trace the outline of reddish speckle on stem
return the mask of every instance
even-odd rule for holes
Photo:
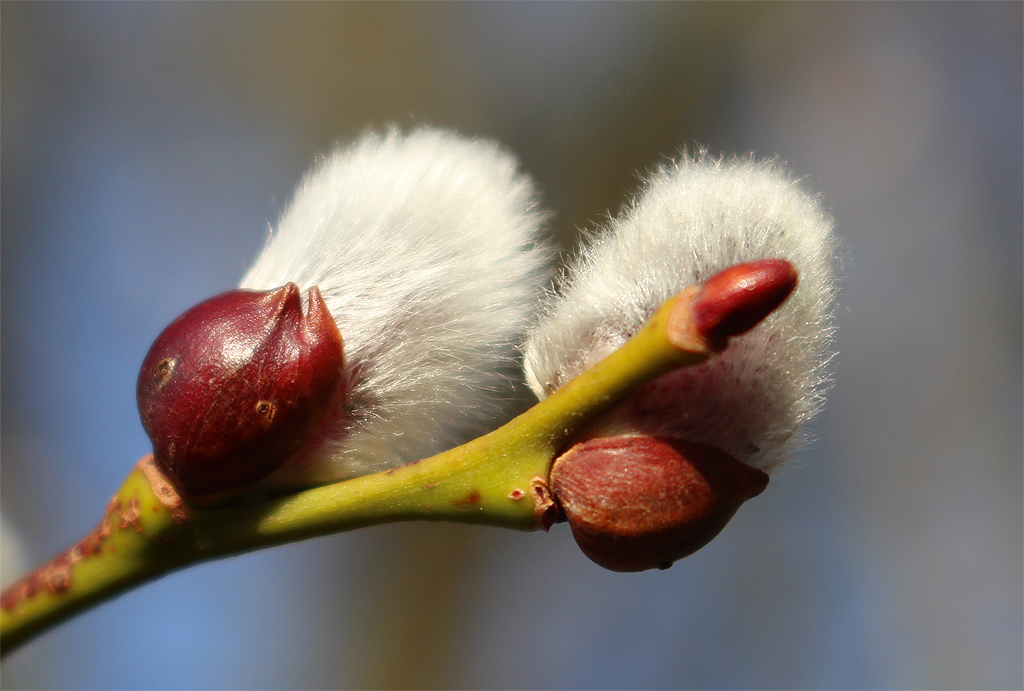
[[[119,502],[118,507],[118,513],[120,517],[119,529],[124,530],[130,527],[137,532],[141,532],[142,527],[139,519],[141,514],[139,502],[137,498],[133,498],[128,502],[128,506],[122,509]]]
[[[511,500],[515,501],[519,501],[525,496],[525,492],[518,488],[511,490],[508,496]]]
[[[117,552],[117,545],[112,541],[106,544],[114,531],[132,530],[136,532],[142,532],[142,509],[137,497],[124,502],[116,495],[106,505],[106,514],[96,527],[71,549],[61,553],[18,581],[0,595],[0,607],[8,611],[41,593],[60,594],[72,587],[72,566],[104,551]],[[138,464],[145,471],[147,465],[153,466],[153,457],[145,457]],[[159,483],[154,483],[154,488],[160,497]],[[169,508],[173,517],[175,512]],[[129,547],[126,541],[123,546]]]
[[[695,329],[716,351],[724,348],[728,338],[750,330],[784,302],[797,285],[797,272],[791,263],[785,260],[772,258],[735,265],[716,274],[706,281],[690,306]]]
[[[466,497],[452,501],[452,505],[454,506],[475,505],[479,503],[481,496],[480,491],[473,488]]]
[[[21,602],[43,592],[58,594],[68,589],[72,583],[72,566],[82,560],[101,552],[105,540],[111,535],[112,529],[110,521],[106,517],[99,525],[77,544],[27,575],[5,590],[0,597],[0,607],[8,611],[15,609]],[[120,510],[120,503],[112,500],[110,504]]]

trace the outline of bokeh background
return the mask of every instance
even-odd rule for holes
[[[143,587],[78,618],[12,654],[1,667],[3,688],[1022,688],[1022,624],[1022,7],[1011,3],[699,4],[117,4],[2,3],[2,548],[4,579],[75,541],[97,521],[107,498],[147,447],[132,397],[137,369],[151,341],[167,322],[194,302],[235,285],[313,157],[373,126],[435,124],[498,140],[515,153],[543,191],[557,245],[570,251],[579,231],[614,213],[637,187],[637,175],[685,147],[782,158],[820,195],[837,222],[843,268],[835,387],[810,447],[708,547],[666,572],[624,575],[605,572],[582,557],[564,525],[544,535],[447,525],[389,525],[197,567]]]

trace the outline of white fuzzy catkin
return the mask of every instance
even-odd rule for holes
[[[335,427],[322,450],[302,468],[287,465],[268,479],[272,485],[309,484],[356,476],[428,457],[502,423],[517,399],[512,380],[518,376],[517,353],[547,277],[550,253],[537,238],[544,220],[530,180],[518,172],[515,159],[488,141],[466,139],[445,131],[421,129],[410,134],[370,134],[325,158],[303,181],[263,251],[240,285],[244,288],[267,290],[293,280],[303,291],[318,285],[342,335],[352,417]]]
[[[830,220],[789,175],[773,162],[714,159],[703,153],[695,157],[686,156],[656,172],[630,207],[599,234],[595,234],[563,277],[558,295],[552,295],[526,346],[525,371],[531,387],[540,399],[620,346],[635,333],[661,303],[688,286],[696,285],[731,265],[769,257],[785,258],[795,266],[800,277],[796,290],[780,308],[748,334],[732,339],[724,352],[701,365],[665,375],[634,394],[615,411],[601,433],[649,434],[677,437],[715,446],[744,462],[767,471],[782,463],[802,440],[799,428],[820,410],[827,385],[832,336],[831,305],[834,292],[834,248]]]

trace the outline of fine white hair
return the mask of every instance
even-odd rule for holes
[[[661,303],[688,286],[698,284],[731,265],[769,257],[785,258],[798,269],[798,287],[782,306],[748,334],[732,339],[724,352],[698,366],[670,373],[638,390],[612,414],[601,433],[645,434],[676,437],[715,446],[744,462],[767,471],[784,461],[802,440],[799,428],[820,410],[828,383],[832,335],[831,304],[834,293],[834,246],[830,220],[779,164],[748,159],[717,160],[704,153],[685,157],[656,171],[625,212],[593,236],[563,276],[557,293],[550,296],[539,323],[531,330],[525,350],[525,372],[530,386],[540,399],[620,346],[639,329]]]
[[[521,376],[516,356],[548,275],[550,252],[537,237],[545,220],[530,180],[518,171],[516,160],[489,141],[463,138],[447,131],[423,128],[406,135],[393,130],[383,134],[371,133],[326,157],[302,182],[268,243],[241,283],[242,288],[265,290],[293,281],[304,291],[318,285],[343,337],[349,415],[327,434],[320,451],[301,468],[286,466],[268,479],[272,484],[307,484],[337,480],[395,466],[435,454],[503,423],[519,398],[513,381]]]

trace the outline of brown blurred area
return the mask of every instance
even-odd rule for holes
[[[39,560],[84,533],[145,443],[134,413],[133,380],[150,339],[184,307],[236,283],[298,180],[316,156],[372,127],[434,125],[496,140],[516,154],[541,191],[562,257],[637,191],[643,174],[684,149],[784,159],[835,216],[843,274],[835,389],[811,445],[712,545],[665,573],[628,576],[603,572],[580,555],[564,526],[538,536],[439,524],[387,526],[262,553],[177,574],[102,607],[13,654],[2,666],[4,688],[1021,688],[1024,491],[1022,487],[1022,5],[1018,3],[485,3],[2,3],[2,487],[4,570]],[[135,649],[112,658],[111,631],[130,632]]]

